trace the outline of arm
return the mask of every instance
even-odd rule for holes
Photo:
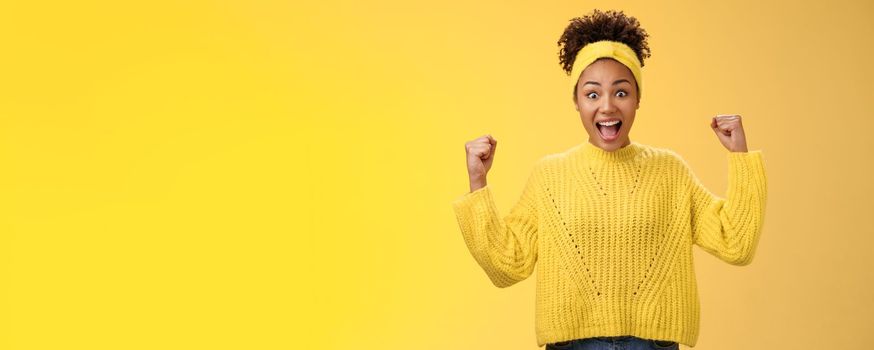
[[[537,236],[537,219],[535,205],[535,197],[538,191],[538,177],[536,169],[530,175],[520,198],[506,217],[502,217],[497,210],[491,189],[488,185],[467,193],[453,201],[453,206],[464,241],[472,255],[485,272],[495,286],[502,288],[510,286],[525,279],[533,272],[537,256],[538,243]]]
[[[704,187],[690,170],[688,180],[691,187],[691,218],[693,242],[709,253],[732,265],[748,265],[752,261],[763,226],[767,192],[767,182],[761,150],[747,152],[729,152],[729,183],[726,198],[717,197]]]

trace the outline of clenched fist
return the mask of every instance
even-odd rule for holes
[[[718,115],[712,118],[710,126],[717,136],[722,145],[731,152],[747,152],[747,145],[740,115]]]
[[[467,165],[470,182],[471,192],[483,187],[486,185],[486,176],[492,165],[495,154],[497,142],[489,133],[473,140],[466,142],[465,146],[467,158]]]

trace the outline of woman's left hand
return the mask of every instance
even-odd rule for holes
[[[731,152],[747,152],[747,145],[740,115],[718,115],[712,118],[710,126],[717,136],[722,145]]]

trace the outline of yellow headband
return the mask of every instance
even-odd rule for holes
[[[629,46],[622,42],[606,40],[602,40],[593,43],[589,43],[579,50],[575,58],[571,74],[571,86],[572,92],[577,85],[579,78],[585,68],[599,58],[606,57],[613,58],[628,67],[631,71],[637,83],[639,96],[642,88],[641,65],[634,51]]]

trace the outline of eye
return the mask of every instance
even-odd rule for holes
[[[628,95],[627,94],[625,91],[621,90],[619,91],[618,92],[618,93],[622,93],[624,95],[622,95],[623,97]]]
[[[593,94],[598,95],[594,92],[591,92],[586,95],[586,96],[591,99],[592,98],[594,97],[589,97]]]

